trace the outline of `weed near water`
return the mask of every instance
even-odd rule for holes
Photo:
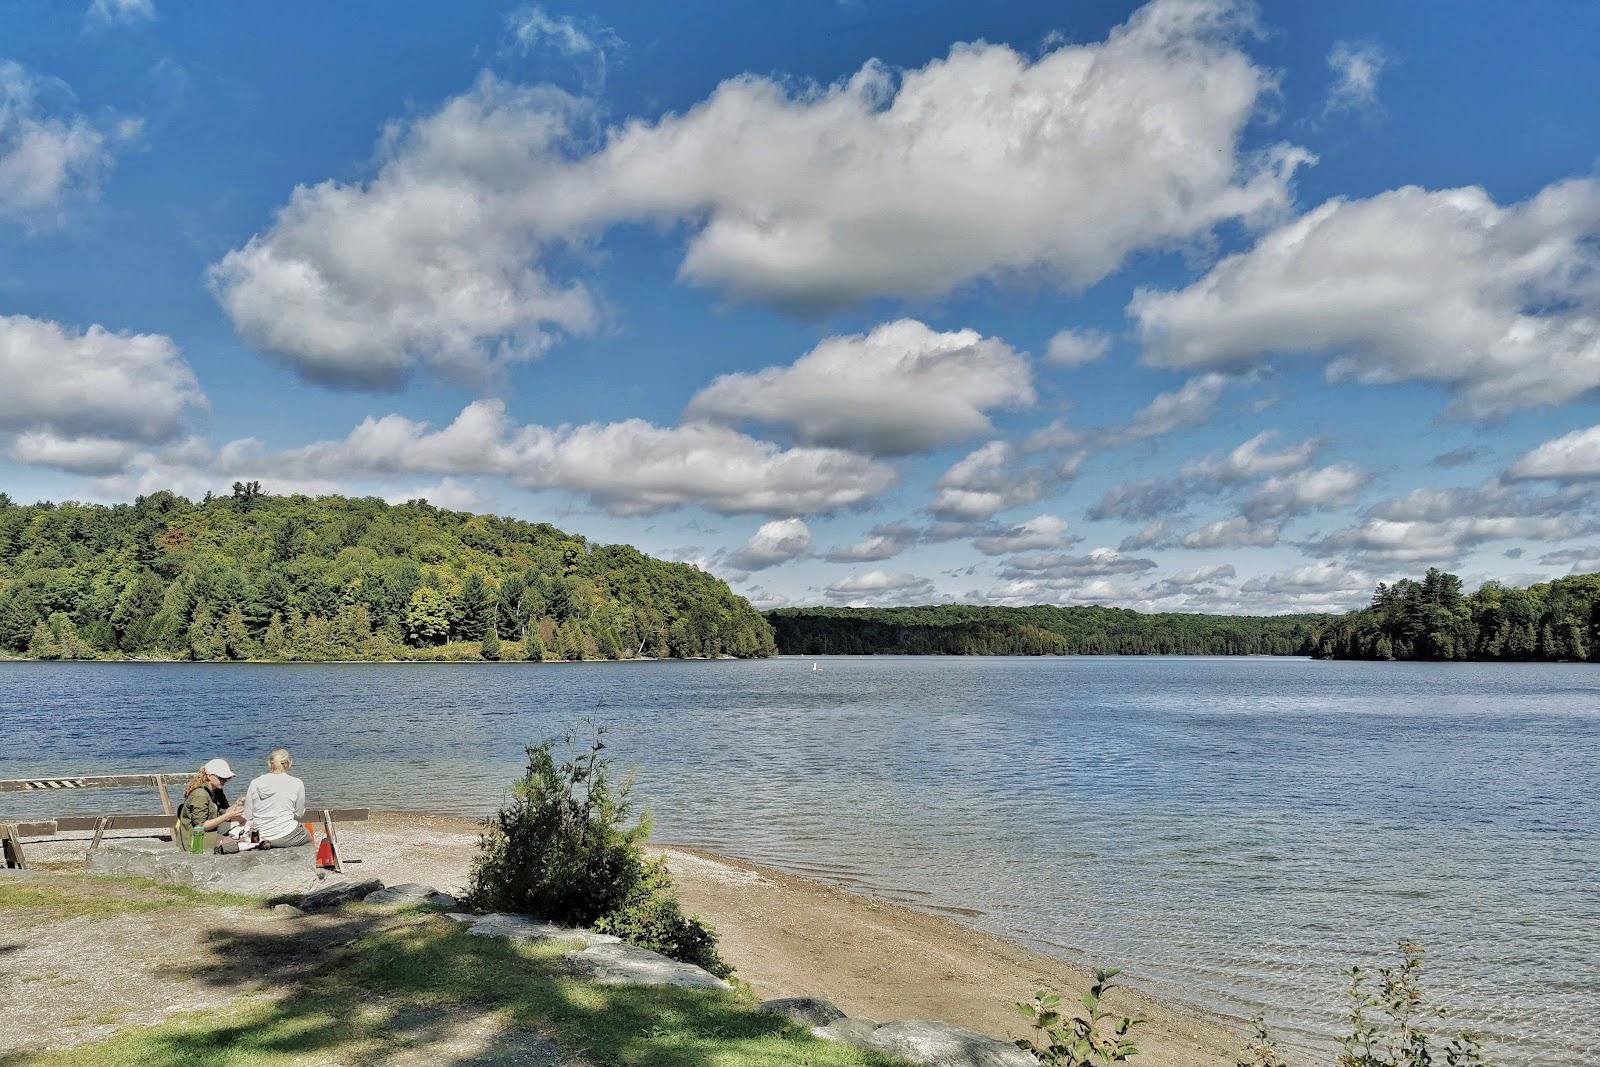
[[[116,915],[154,912],[189,906],[258,906],[263,902],[258,898],[226,893],[204,893],[188,887],[159,883],[143,879],[119,878],[47,877],[14,883],[0,882],[0,912],[17,911],[34,920],[57,921],[78,918],[108,918]]]

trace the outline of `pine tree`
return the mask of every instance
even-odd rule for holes
[[[247,625],[241,608],[236,603],[225,617],[221,626],[220,638],[226,657],[237,660],[249,659],[255,654],[255,646],[250,637]]]
[[[201,602],[195,609],[188,631],[188,642],[191,658],[197,661],[206,661],[218,658],[222,651],[217,638],[215,623],[209,603]]]
[[[61,650],[47,622],[42,619],[37,622],[28,645],[27,651],[29,655],[41,659],[56,659],[61,657]]]
[[[524,633],[523,642],[523,658],[530,662],[542,662],[545,656],[545,647],[540,637],[537,625],[530,625]]]
[[[455,636],[462,640],[482,640],[495,623],[498,609],[495,595],[479,572],[474,571],[463,584],[458,600],[460,612],[460,620],[456,628]]]
[[[275,659],[283,657],[287,649],[288,640],[282,616],[274,611],[263,634],[262,645],[264,654],[269,658]]]
[[[501,657],[501,642],[494,627],[490,626],[483,638],[481,653],[483,659],[491,661],[498,661]]]

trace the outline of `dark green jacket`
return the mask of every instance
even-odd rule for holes
[[[213,791],[201,785],[187,793],[179,809],[178,818],[191,828],[202,828],[204,823],[220,815],[228,806],[228,800],[221,789]]]

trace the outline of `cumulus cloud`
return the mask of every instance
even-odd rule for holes
[[[1387,57],[1381,49],[1371,44],[1357,44],[1341,41],[1335,44],[1327,58],[1327,62],[1335,77],[1329,89],[1324,113],[1355,110],[1366,110],[1376,107],[1378,102],[1378,82],[1387,63]]]
[[[1507,477],[1513,480],[1535,480],[1544,479],[1567,482],[1585,481],[1600,478],[1600,425],[1574,431],[1543,443],[1520,458],[1507,470]]]
[[[239,331],[314,381],[392,389],[419,363],[468,372],[536,355],[563,334],[591,331],[601,316],[596,299],[581,282],[556,278],[549,253],[625,222],[682,223],[689,239],[679,274],[686,280],[792,308],[819,309],[882,296],[930,297],[972,280],[1025,273],[1074,287],[1108,276],[1133,251],[1205,239],[1220,222],[1267,220],[1287,209],[1291,176],[1309,155],[1286,145],[1246,157],[1239,138],[1275,79],[1238,50],[1249,8],[1226,0],[1155,0],[1100,42],[1060,46],[1035,59],[994,43],[963,44],[917,70],[896,71],[874,61],[832,86],[796,85],[750,74],[730,79],[688,111],[597,131],[595,108],[560,91],[511,86],[488,75],[433,114],[385,132],[374,178],[299,187],[271,225],[214,265],[212,287]],[[575,29],[543,14],[533,32],[582,48]]]
[[[1066,329],[1055,334],[1049,342],[1045,357],[1046,361],[1057,366],[1077,366],[1101,359],[1110,350],[1111,340],[1110,335],[1098,330],[1078,330]]]
[[[1349,503],[1359,491],[1370,483],[1370,474],[1354,464],[1342,463],[1313,469],[1302,470],[1269,478],[1243,503],[1242,511],[1251,521],[1299,515],[1310,511],[1336,508]]]
[[[1178,542],[1182,547],[1190,549],[1206,549],[1252,547],[1270,547],[1278,542],[1281,531],[1280,525],[1272,522],[1257,522],[1243,516],[1215,521],[1183,534]]]
[[[1228,257],[1190,287],[1176,291],[1140,290],[1129,305],[1150,362],[1173,368],[1238,367],[1269,354],[1330,357],[1329,376],[1367,382],[1425,381],[1453,390],[1459,409],[1479,417],[1528,406],[1569,402],[1600,386],[1600,291],[1592,283],[1600,264],[1600,181],[1585,179],[1552,184],[1524,202],[1501,208],[1479,187],[1432,191],[1409,186],[1362,200],[1335,199],[1266,234],[1248,251]]]
[[[383,136],[378,174],[367,182],[298,186],[271,226],[212,266],[209,283],[236,327],[251,342],[282,359],[308,380],[336,386],[387,390],[398,389],[420,363],[454,376],[480,380],[497,367],[539,356],[559,335],[591,333],[602,319],[598,303],[582,284],[557,281],[538,261],[561,237],[542,223],[538,181],[563,164],[559,149],[587,106],[555,89],[523,89],[484,74],[472,90],[410,126],[394,125]]]
[[[189,414],[206,404],[195,377],[170,338],[160,335],[111,332],[97,325],[82,331],[51,321],[17,315],[0,318],[0,438],[11,437],[10,453],[18,461],[52,466],[81,473],[106,473],[128,462],[139,446],[159,445],[181,437]]]
[[[1043,466],[1020,464],[1015,448],[1009,442],[995,441],[980,447],[951,466],[935,484],[938,492],[929,509],[936,518],[953,521],[969,521],[987,519],[1001,511],[1037,501],[1049,487],[1075,473],[1075,466],[1052,470]]]
[[[15,223],[36,231],[65,223],[70,205],[96,199],[120,143],[137,135],[141,124],[125,118],[106,130],[78,111],[70,89],[61,81],[36,75],[15,61],[0,60],[0,220]]]
[[[872,570],[849,576],[825,588],[825,595],[831,602],[855,606],[880,605],[893,603],[904,604],[929,601],[936,596],[935,586],[931,580],[908,573]]]
[[[1308,439],[1279,450],[1272,450],[1268,447],[1277,435],[1276,431],[1266,431],[1251,438],[1224,455],[1211,455],[1184,465],[1184,478],[1228,485],[1245,482],[1267,475],[1278,475],[1297,470],[1310,464],[1327,443],[1323,438]]]
[[[1141,522],[1183,513],[1197,499],[1239,487],[1269,475],[1276,476],[1258,492],[1258,509],[1285,508],[1275,513],[1289,514],[1288,506],[1305,494],[1328,496],[1335,485],[1355,469],[1344,465],[1328,468],[1319,479],[1302,472],[1326,444],[1321,438],[1310,439],[1276,450],[1268,447],[1276,435],[1270,430],[1251,438],[1227,453],[1210,455],[1185,463],[1177,477],[1136,480],[1111,487],[1087,514],[1091,520],[1121,519]]]
[[[1105,447],[1119,447],[1201,424],[1210,418],[1228,381],[1224,374],[1208,373],[1191,379],[1177,390],[1159,394],[1125,424],[1103,431],[1097,440]]]
[[[1436,521],[1404,521],[1370,518],[1357,527],[1336,531],[1306,546],[1312,554],[1322,556],[1343,554],[1368,561],[1390,563],[1455,563],[1467,549],[1490,541],[1511,539],[1556,540],[1575,535],[1579,529],[1568,519],[1500,516],[1496,517],[1465,517]]]
[[[765,569],[809,554],[812,542],[810,528],[799,517],[766,522],[738,549],[729,556],[729,563],[740,570],[751,571]]]
[[[907,546],[907,541],[885,534],[871,534],[866,538],[857,542],[836,547],[825,553],[824,558],[830,562],[879,562],[893,557],[904,551]]]
[[[1005,560],[999,572],[1001,577],[1019,579],[1050,579],[1079,581],[1090,578],[1142,573],[1156,567],[1155,561],[1146,558],[1131,557],[1111,548],[1097,548],[1080,557],[1057,552],[1022,553]]]
[[[1077,540],[1069,535],[1069,525],[1066,520],[1052,514],[1042,514],[1010,528],[975,538],[973,544],[983,554],[993,556],[1019,552],[1060,548]]]
[[[209,461],[210,470],[241,476],[315,482],[330,479],[390,478],[407,475],[498,475],[527,490],[571,490],[616,515],[640,515],[692,504],[725,514],[751,513],[787,516],[827,512],[863,503],[890,487],[897,480],[893,469],[868,457],[835,449],[782,447],[707,423],[664,428],[639,419],[554,427],[515,424],[498,400],[468,404],[453,422],[441,429],[395,414],[365,420],[344,438],[276,452],[265,451],[256,442],[234,442],[227,463]]]
[[[1576,547],[1547,553],[1541,556],[1538,561],[1541,566],[1567,566],[1570,573],[1590,573],[1600,570],[1600,546],[1591,545]]]
[[[1147,523],[1136,533],[1124,538],[1119,544],[1119,550],[1125,552],[1139,551],[1166,546],[1175,543],[1178,530],[1170,519],[1157,519]]]
[[[907,319],[880,325],[868,333],[830,337],[789,366],[721,376],[695,396],[688,407],[688,417],[733,422],[745,420],[788,427],[804,443],[851,448],[881,455],[907,454],[949,446],[990,431],[988,410],[1033,404],[1035,397],[1027,361],[1002,341],[968,330],[936,332],[917,320]]]

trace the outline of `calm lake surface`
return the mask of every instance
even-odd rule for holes
[[[1600,1065],[1600,669],[1582,665],[1422,665],[1207,658],[878,658],[743,662],[538,665],[216,665],[0,663],[0,775],[186,769],[219,754],[249,775],[272,745],[288,744],[315,800],[479,814],[493,809],[520,768],[521,746],[592,717],[608,725],[616,759],[633,767],[662,839],[701,845],[934,909],[971,909],[966,921],[1072,959],[1118,966],[1155,993],[1244,1019],[1263,1009],[1282,1034],[1327,1051],[1342,1009],[1343,967],[1387,959],[1402,936],[1429,948],[1428,985],[1462,1022],[1487,1033],[1502,1065]],[[108,795],[0,796],[0,813],[105,806]]]

